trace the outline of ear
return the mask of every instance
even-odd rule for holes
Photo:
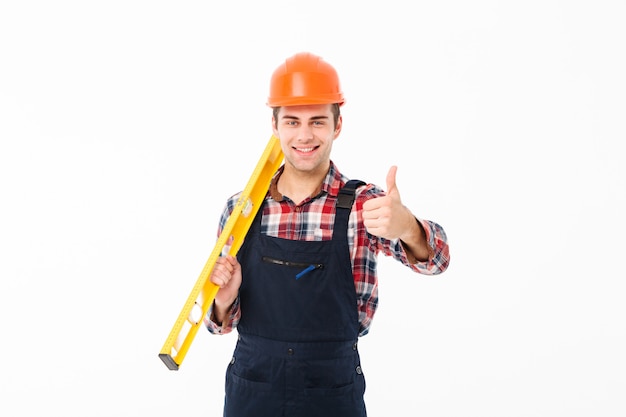
[[[274,135],[274,136],[278,137],[277,122],[273,115],[271,121],[272,127],[272,131]]]
[[[340,115],[337,121],[337,123],[335,127],[334,135],[333,139],[336,139],[339,135],[341,133],[342,127],[342,116]]]

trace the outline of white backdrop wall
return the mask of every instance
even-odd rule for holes
[[[452,259],[448,272],[435,278],[416,275],[390,259],[380,258],[380,308],[371,331],[361,342],[369,416],[622,416],[626,414],[624,270],[626,190],[624,151],[626,104],[625,3],[617,1],[475,1],[401,2],[284,1],[200,2],[134,1],[7,1],[0,4],[0,228],[1,414],[15,416],[221,416],[224,372],[235,343],[235,334],[217,337],[200,330],[179,372],[168,371],[157,355],[213,247],[218,218],[227,197],[244,187],[270,135],[270,111],[265,105],[271,71],[288,56],[303,50],[319,54],[339,70],[347,102],[343,109],[344,130],[335,144],[333,159],[347,175],[383,185],[390,165],[399,165],[397,181],[403,201],[419,216],[442,223],[450,239]]]

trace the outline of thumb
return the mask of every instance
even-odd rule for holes
[[[387,194],[394,192],[394,193],[398,193],[397,187],[396,184],[396,180],[397,166],[392,166],[389,170],[386,179],[387,190]]]

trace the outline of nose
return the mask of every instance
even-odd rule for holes
[[[307,124],[303,124],[299,127],[298,132],[298,141],[303,142],[309,141],[313,139],[313,128]]]

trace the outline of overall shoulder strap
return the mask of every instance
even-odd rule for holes
[[[358,187],[367,184],[360,180],[349,180],[342,188],[339,192],[338,199],[336,204],[336,208],[341,208],[351,210],[355,197],[355,192]]]
[[[355,192],[358,187],[366,184],[365,182],[358,180],[350,180],[341,189],[338,196],[335,208],[335,219],[333,229],[333,240],[346,241],[348,225],[350,214],[355,198]]]

